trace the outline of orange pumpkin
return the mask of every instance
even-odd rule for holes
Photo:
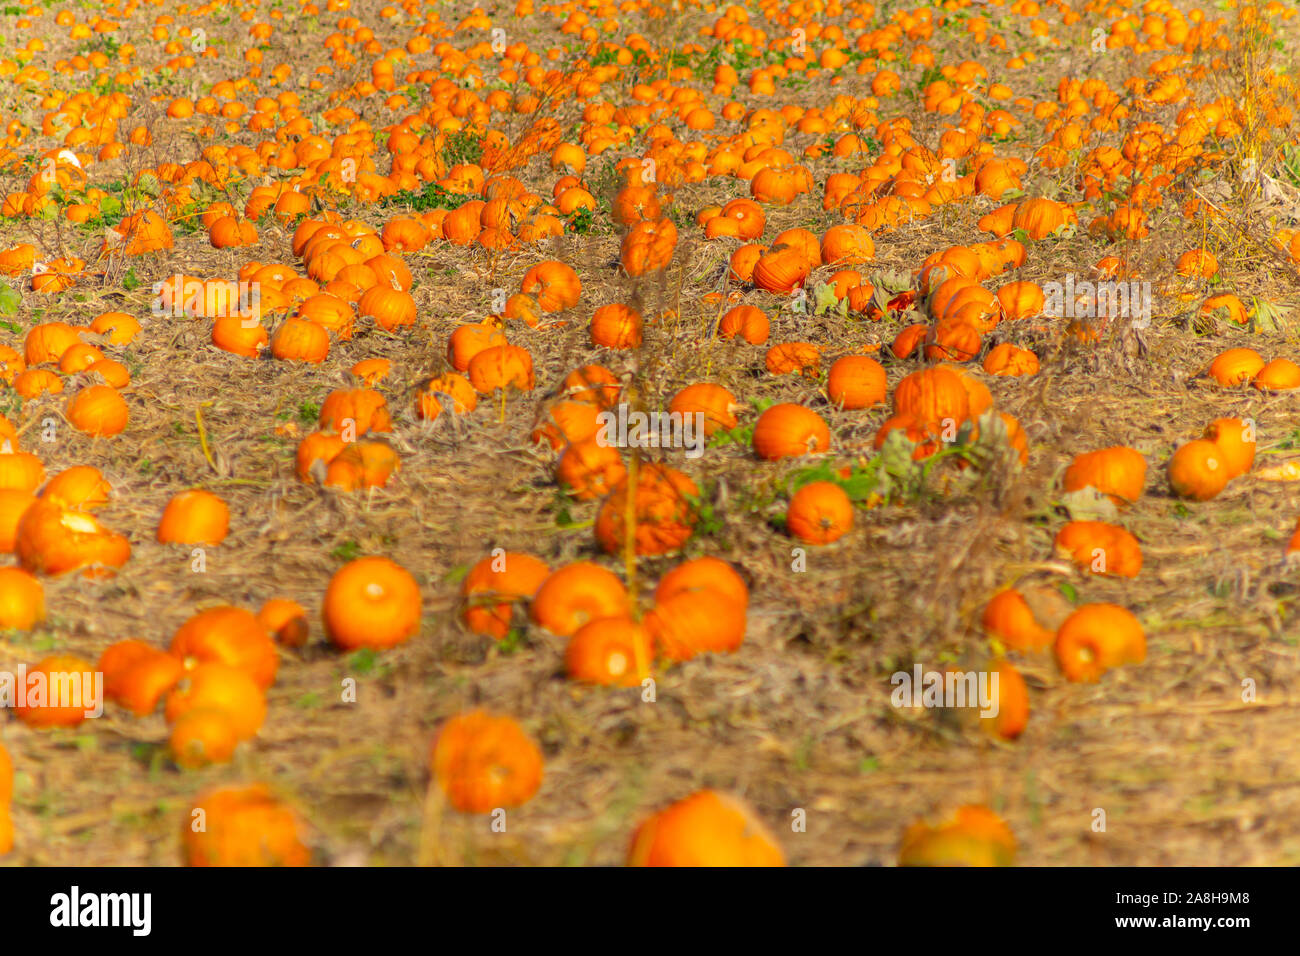
[[[494,715],[482,710],[474,710],[451,718],[442,727],[431,746],[430,763],[435,779],[453,807],[464,813],[487,814],[499,808],[516,807],[530,800],[541,786],[544,768],[542,754],[536,744],[512,718]]]
[[[231,606],[219,606],[194,614],[173,635],[170,651],[191,669],[203,663],[216,662],[244,671],[263,690],[274,683],[279,664],[279,656],[269,633],[254,614],[244,609]]]
[[[826,422],[813,410],[801,405],[790,403],[772,405],[761,414],[755,424],[752,441],[755,453],[763,460],[774,461],[787,457],[796,457],[823,452],[830,448],[830,433]]]
[[[94,683],[95,668],[88,662],[72,655],[54,655],[43,659],[27,669],[27,691],[21,702],[16,702],[14,706],[15,715],[26,725],[35,729],[76,726],[83,722],[101,701],[97,701]],[[36,681],[31,680],[37,673],[45,679]],[[56,694],[56,688],[64,689],[64,693]]]
[[[177,494],[169,501],[164,511],[157,530],[157,540],[162,543],[201,544],[214,545],[219,544],[225,539],[229,525],[229,508],[220,497],[201,489],[194,489]]]
[[[635,492],[629,492],[629,475],[625,474],[603,502],[597,515],[595,530],[597,540],[606,553],[619,554],[624,549],[627,530],[626,524],[629,508],[628,495],[632,494],[635,525],[633,539],[636,553],[642,555],[662,554],[678,550],[691,537],[697,518],[699,489],[691,479],[679,471],[660,464],[646,464],[638,471]]]
[[[478,561],[461,584],[461,595],[465,604],[462,614],[463,619],[471,631],[501,640],[509,633],[513,606],[531,600],[551,572],[546,563],[528,554],[502,550]]]
[[[832,543],[851,530],[853,523],[853,505],[844,489],[838,485],[828,481],[815,481],[802,486],[790,499],[786,515],[786,526],[792,535],[806,543],[820,545]]]
[[[90,385],[76,393],[65,408],[65,416],[76,429],[93,436],[111,436],[121,433],[128,423],[129,411],[125,401],[117,390],[107,385]]]
[[[777,867],[785,865],[785,857],[775,839],[745,804],[730,796],[711,790],[702,790],[653,815],[639,825],[633,836],[627,862],[629,866],[714,867]]]
[[[648,665],[653,657],[652,642],[646,627],[626,617],[607,617],[588,622],[571,636],[565,651],[566,674],[573,680],[609,686],[636,687],[648,674]]]
[[[422,598],[418,584],[410,573],[389,559],[372,555],[351,561],[334,574],[327,588],[322,607],[322,616],[327,633],[336,646],[348,651],[360,648],[385,649],[404,642],[419,631],[422,611]]]
[[[1141,495],[1145,484],[1146,462],[1140,453],[1131,448],[1116,446],[1076,456],[1064,474],[1064,490],[1070,493],[1090,486],[1108,496],[1120,507],[1125,507],[1138,499]]]
[[[265,784],[255,784],[250,786],[225,788],[209,791],[194,800],[194,810],[202,810],[203,827],[196,826],[197,819],[192,810],[187,810],[182,821],[181,831],[185,862],[189,866],[256,867],[303,867],[311,863],[311,851],[304,842],[305,827],[301,819],[293,809],[272,794]]]
[[[1113,604],[1101,603],[1082,605],[1068,617],[1057,632],[1055,647],[1057,659],[1062,671],[1069,681],[1095,683],[1109,669],[1125,664],[1140,663],[1145,659],[1146,645],[1144,633],[1138,620],[1129,610]]]

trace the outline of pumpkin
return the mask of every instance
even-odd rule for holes
[[[149,209],[124,217],[114,230],[121,239],[120,247],[125,255],[131,256],[173,248],[174,240],[171,230],[164,219],[155,211]],[[106,239],[105,248],[109,245]]]
[[[949,367],[937,366],[910,373],[898,382],[893,397],[893,410],[896,415],[911,415],[919,422],[929,424],[942,424],[947,420],[959,425],[971,417],[970,398],[962,377]]]
[[[1167,468],[1168,478],[1172,489],[1177,496],[1199,501],[1208,500],[1216,496],[1224,489],[1230,476],[1228,466],[1223,459],[1223,453],[1214,441],[1202,438],[1188,442],[1179,447],[1170,459]]]
[[[628,595],[621,581],[611,571],[589,562],[581,561],[566,565],[552,572],[542,583],[534,595],[529,610],[531,620],[548,631],[562,637],[569,637],[587,622],[605,617],[625,616],[628,612]]]
[[[760,459],[774,461],[788,457],[797,457],[827,451],[830,445],[830,433],[826,422],[813,410],[801,405],[790,403],[782,403],[770,407],[763,412],[756,421],[752,438],[753,449]]]
[[[372,389],[362,388],[349,390],[343,389],[332,391],[321,405],[319,424],[322,429],[331,429],[340,433],[350,432],[357,437],[372,432],[392,432],[392,425],[385,396]]]
[[[773,249],[787,248],[795,250],[801,254],[811,267],[816,268],[823,264],[820,242],[814,233],[808,230],[800,228],[792,228],[781,232],[773,241]]]
[[[22,354],[8,346],[0,345],[0,380],[8,384],[13,384],[16,378],[26,370],[26,363]]]
[[[83,343],[78,343],[65,350],[59,362],[59,371],[67,376],[83,371],[91,366],[95,362],[105,357],[96,347]]]
[[[56,727],[74,727],[82,723],[98,703],[94,681],[94,665],[73,655],[52,655],[27,668],[28,687],[25,699],[14,704],[15,716],[32,729],[46,729]],[[59,695],[59,703],[54,703],[57,687],[67,687],[67,696]],[[33,676],[42,674],[43,680],[33,681]]]
[[[410,573],[389,559],[379,556],[354,559],[335,572],[327,588],[322,607],[322,615],[327,634],[337,647],[349,651],[360,648],[385,649],[404,642],[419,631],[422,611],[422,598],[418,584]]]
[[[1031,239],[1039,240],[1051,235],[1061,235],[1078,224],[1077,214],[1069,205],[1045,198],[1034,198],[1021,203],[1016,207],[1012,220],[1012,230],[1023,229]]]
[[[620,262],[627,275],[634,278],[666,268],[672,260],[677,241],[677,228],[669,218],[641,222],[634,225],[624,237],[620,252]]]
[[[841,486],[827,481],[814,481],[801,487],[790,499],[786,515],[786,526],[790,533],[805,543],[823,545],[836,541],[853,527],[853,506],[847,494]]]
[[[318,460],[325,467],[344,450],[346,444],[340,436],[318,431],[308,435],[299,443],[296,453],[296,472],[299,479],[305,482],[313,481],[313,470]],[[327,469],[323,466],[320,470],[323,475]]]
[[[1137,539],[1124,528],[1098,521],[1071,521],[1061,528],[1054,540],[1054,549],[1072,560],[1080,569],[1097,574],[1127,577],[1136,577],[1142,566],[1142,553]]]
[[[455,329],[449,339],[447,349],[447,358],[457,372],[465,372],[475,355],[489,347],[508,344],[505,335],[499,328],[491,325],[474,323],[462,325]]]
[[[544,561],[525,553],[501,551],[480,560],[470,571],[461,584],[461,596],[465,603],[461,617],[472,632],[490,636],[500,640],[505,638],[509,632],[513,606],[530,601],[550,574],[550,569]]]
[[[609,495],[625,477],[626,471],[618,448],[600,441],[597,436],[593,435],[567,445],[556,464],[555,473],[557,481],[564,490],[578,500],[591,500]]]
[[[0,807],[7,809],[13,797],[14,779],[14,769],[12,759],[4,744],[0,744]]]
[[[1049,647],[1055,638],[1054,632],[1040,623],[1022,593],[1014,588],[1006,588],[995,595],[985,607],[981,617],[981,626],[987,635],[998,640],[1012,650],[1021,651],[1037,651]]]
[[[974,324],[959,318],[944,318],[929,328],[926,337],[924,351],[925,356],[929,361],[944,362],[966,362],[976,357],[981,350],[983,345],[981,332]]]
[[[193,808],[203,810],[204,827],[197,828],[191,811],[187,810],[182,821],[181,831],[185,862],[188,866],[253,867],[303,867],[311,863],[311,852],[302,840],[305,830],[302,820],[292,808],[272,794],[266,784],[255,784],[248,786],[223,788],[209,791],[195,799]]]
[[[428,228],[416,218],[398,217],[387,222],[381,232],[382,245],[386,251],[396,250],[403,253],[418,252],[426,246],[432,238]]]
[[[1243,326],[1249,324],[1250,312],[1238,296],[1231,293],[1220,293],[1209,297],[1203,302],[1200,310],[1201,314]]]
[[[592,317],[590,325],[590,335],[593,345],[616,349],[629,349],[639,347],[642,343],[642,318],[639,312],[631,306],[623,304],[607,304],[597,309]]]
[[[1036,283],[1025,281],[1018,281],[1005,284],[998,289],[996,297],[1004,319],[1012,321],[1033,318],[1042,314],[1045,308],[1046,301],[1043,289]]]
[[[1213,361],[1208,369],[1208,373],[1220,386],[1229,387],[1244,384],[1253,380],[1266,365],[1263,359],[1254,349],[1244,348],[1233,348],[1220,353]]]
[[[1003,342],[991,349],[985,357],[982,367],[989,374],[1001,376],[1025,376],[1037,374],[1039,370],[1039,361],[1037,355],[1032,351],[1018,347],[1008,342]]]
[[[197,769],[213,764],[230,762],[240,740],[229,715],[224,709],[211,707],[196,707],[185,712],[174,722],[168,742],[173,761],[181,768]]]
[[[203,663],[216,662],[244,671],[263,690],[274,684],[279,662],[278,653],[268,631],[252,612],[234,606],[219,606],[194,614],[173,635],[170,651],[191,669]]]
[[[1228,480],[1241,476],[1250,470],[1254,462],[1257,444],[1254,423],[1244,421],[1238,418],[1219,418],[1207,425],[1202,437],[1214,442],[1219,447],[1221,463],[1225,466]]]
[[[865,227],[855,224],[841,224],[829,228],[823,236],[820,247],[820,260],[827,264],[846,265],[867,263],[875,259],[875,247],[869,231]]]
[[[1092,452],[1084,453],[1075,457],[1064,473],[1064,491],[1072,492],[1091,487],[1111,498],[1120,508],[1126,507],[1141,496],[1145,483],[1146,463],[1141,454],[1132,448],[1114,446]]]
[[[611,371],[603,366],[593,364],[580,367],[569,373],[560,384],[559,397],[594,404],[601,408],[609,408],[617,401],[621,386],[619,378]]]
[[[258,623],[280,644],[290,647],[300,647],[306,645],[309,634],[309,625],[305,609],[294,600],[282,598],[272,598],[265,602],[256,615]]]
[[[11,439],[6,439],[0,447],[0,489],[33,492],[46,480],[44,466],[36,455],[27,452],[13,451]]]
[[[360,361],[354,364],[349,371],[354,376],[366,386],[372,388],[384,381],[390,374],[392,367],[391,363],[388,359],[380,358],[373,358]]]
[[[635,526],[634,535],[635,552],[639,555],[656,555],[678,550],[692,534],[697,518],[698,487],[688,476],[665,465],[646,464],[638,471],[633,505]],[[598,542],[606,553],[619,554],[625,547],[626,526],[630,476],[625,474],[602,503],[596,518],[595,533]]]
[[[416,309],[415,301],[409,293],[391,287],[383,283],[379,283],[366,290],[358,301],[358,314],[372,318],[379,327],[386,331],[391,331],[399,327],[415,325]]]
[[[86,371],[91,374],[87,377],[91,383],[96,383],[95,375],[105,384],[117,389],[125,388],[131,384],[130,373],[124,364],[111,359],[103,358],[90,365]]]
[[[957,375],[966,391],[969,418],[973,420],[977,419],[993,407],[993,399],[989,388],[974,373],[970,368],[958,366],[938,366],[950,370]]]
[[[113,574],[130,556],[131,548],[126,538],[107,529],[91,515],[81,511],[68,509],[55,501],[38,500],[25,511],[19,523],[15,550],[21,564],[30,571],[58,575],[82,568],[85,577],[99,577]]]
[[[760,205],[751,199],[740,196],[727,202],[721,209],[721,217],[737,223],[737,237],[746,241],[761,238],[766,226],[766,214]]]
[[[827,382],[827,394],[832,403],[844,409],[864,409],[884,402],[887,394],[887,380],[885,369],[874,359],[867,356],[849,355],[836,360],[830,367]]]
[[[256,358],[268,342],[268,333],[260,323],[249,323],[243,317],[236,315],[227,315],[215,319],[211,338],[213,345],[223,350],[243,357]]]
[[[748,606],[749,598],[748,586],[731,565],[719,559],[706,556],[681,563],[662,577],[655,591],[655,602],[662,602],[679,593],[708,591],[715,593],[743,608]]]
[[[157,530],[157,540],[162,543],[218,545],[225,539],[229,524],[229,508],[222,499],[210,492],[200,489],[194,489],[177,494],[169,501],[164,511]]]
[[[661,595],[657,593],[655,606],[643,620],[664,658],[676,661],[688,660],[700,653],[735,652],[743,643],[746,631],[746,604],[720,588],[701,586],[667,590]]]
[[[385,487],[390,477],[400,469],[400,461],[391,447],[381,442],[361,441],[346,444],[342,451],[331,459],[326,467],[322,485],[346,492],[367,488]]]
[[[21,631],[30,631],[44,620],[46,612],[43,585],[33,576],[22,568],[5,567],[0,569],[0,629],[11,629]]]
[[[499,345],[484,349],[475,355],[468,368],[469,381],[480,394],[488,394],[511,386],[523,391],[533,390],[535,383],[532,359],[528,351],[518,346],[510,345]]]
[[[559,450],[572,443],[582,441],[597,435],[601,428],[601,412],[598,407],[589,403],[573,401],[557,401],[544,406],[539,416],[538,423],[530,434],[530,440],[534,443],[548,443],[553,450]]]
[[[65,418],[78,430],[93,436],[110,436],[118,434],[124,430],[128,422],[130,412],[118,390],[106,385],[92,385],[82,389],[74,395],[65,408]]]
[[[709,437],[721,430],[731,430],[739,424],[734,412],[741,407],[736,402],[736,396],[723,386],[712,383],[699,383],[685,387],[674,396],[669,405],[669,412],[684,416],[702,414],[704,423],[704,434]]]
[[[731,281],[744,284],[749,284],[753,282],[753,275],[759,258],[767,251],[767,247],[756,243],[749,243],[735,250],[729,258],[730,274]]]
[[[1251,384],[1257,389],[1263,391],[1284,391],[1300,388],[1300,365],[1286,358],[1275,358],[1260,368],[1253,378]]]
[[[498,808],[516,807],[530,800],[541,786],[544,767],[540,749],[515,720],[479,709],[451,717],[440,730],[432,745],[430,759],[433,776],[453,807],[464,813],[487,814]]]
[[[634,832],[627,862],[629,866],[702,867],[777,867],[785,865],[785,856],[776,840],[757,818],[750,808],[736,798],[711,790],[702,790],[674,804],[643,821]]]
[[[45,393],[57,394],[63,391],[63,382],[56,374],[46,369],[29,369],[15,376],[13,384],[15,392],[23,398],[34,399]]]
[[[453,372],[449,372],[429,380],[417,395],[416,404],[416,416],[422,420],[435,420],[442,414],[445,399],[455,414],[467,414],[477,408],[478,394],[466,378]]]
[[[334,333],[341,342],[352,339],[355,315],[349,303],[329,293],[319,293],[304,299],[298,307],[294,317],[309,320]]]
[[[1027,725],[1029,713],[1029,700],[1026,682],[1018,670],[1006,660],[999,660],[989,670],[997,679],[996,715],[987,716],[981,714],[981,721],[988,732],[1004,740],[1013,740],[1020,736]]]
[[[1203,249],[1192,249],[1183,253],[1177,260],[1175,267],[1177,273],[1182,276],[1188,277],[1209,279],[1218,273],[1219,265],[1213,254]]]
[[[567,676],[573,680],[606,686],[635,687],[648,675],[648,664],[653,658],[652,641],[645,627],[627,617],[608,617],[591,621],[584,625],[570,638],[565,651],[565,667]]]
[[[231,248],[255,244],[258,240],[257,230],[252,223],[244,219],[239,219],[232,215],[225,215],[215,220],[211,225],[208,232],[210,244],[217,249]]]
[[[175,658],[151,645],[138,640],[128,639],[110,643],[99,657],[99,669],[104,675],[104,692],[109,698],[116,699],[122,688],[126,672],[138,663],[161,654],[174,662],[179,663]]]
[[[329,335],[325,328],[312,321],[292,317],[285,319],[270,340],[271,353],[277,359],[284,361],[299,361],[318,365],[327,358],[330,350]]]
[[[576,306],[580,298],[582,286],[578,275],[570,266],[558,261],[547,261],[533,266],[526,272],[521,284],[521,292],[535,297],[544,312],[558,312]]]
[[[738,335],[750,344],[761,345],[767,342],[770,332],[770,321],[760,308],[750,305],[737,305],[724,314],[719,322],[718,333],[721,338],[730,339]]]
[[[68,349],[81,342],[80,335],[82,330],[63,322],[46,322],[34,326],[28,333],[24,341],[25,360],[28,367],[46,363],[57,363]]]
[[[897,359],[905,359],[910,357],[920,345],[922,345],[929,333],[929,326],[923,323],[916,323],[904,328],[894,339],[890,347],[891,352]]]
[[[803,286],[811,271],[811,265],[801,252],[787,247],[768,252],[759,257],[754,267],[753,282],[756,287],[772,293],[786,295]]]
[[[957,809],[951,818],[938,825],[930,825],[922,819],[914,823],[904,831],[899,852],[899,865],[937,867],[962,866],[994,867],[1013,865],[1017,845],[1014,836],[1001,818],[984,806],[966,805]]]
[[[1108,669],[1130,663],[1140,663],[1145,660],[1146,648],[1145,636],[1137,618],[1125,608],[1109,603],[1086,604],[1075,610],[1062,624],[1056,635],[1055,651],[1059,666],[1067,679],[1073,682],[1096,683]]]
[[[14,489],[0,489],[0,552],[12,553],[15,546],[19,522],[27,509],[36,501],[36,497],[26,490]]]
[[[124,662],[110,690],[106,682],[106,693],[112,699],[135,715],[143,717],[153,713],[162,699],[179,684],[186,674],[186,667],[178,656],[149,647],[145,652]]]
[[[631,226],[646,220],[656,220],[660,217],[661,207],[653,187],[645,185],[630,185],[618,191],[611,205],[611,218],[615,223],[625,226]]]

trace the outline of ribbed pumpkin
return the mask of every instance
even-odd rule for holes
[[[384,282],[380,282],[365,291],[358,302],[358,314],[372,318],[379,327],[387,331],[400,327],[414,325],[416,317],[416,306],[413,298],[409,293],[393,288]]]
[[[771,406],[762,413],[755,424],[752,441],[755,453],[763,460],[772,461],[787,457],[796,457],[826,451],[830,445],[830,433],[827,424],[815,411],[799,404],[785,403]]]
[[[811,265],[799,251],[787,247],[769,252],[759,257],[753,271],[753,282],[756,287],[777,294],[785,295],[803,286],[811,271]]]
[[[911,415],[920,423],[942,423],[947,419],[959,425],[968,419],[970,412],[969,396],[960,376],[952,370],[941,365],[911,373],[903,378],[896,387],[893,398],[893,410],[896,415]]]
[[[1136,449],[1120,446],[1116,446],[1077,455],[1064,473],[1064,491],[1071,492],[1091,487],[1108,496],[1120,507],[1125,507],[1138,499],[1144,488],[1147,465],[1144,458]]]
[[[304,319],[289,317],[280,325],[270,342],[272,355],[277,359],[284,361],[299,361],[317,365],[327,359],[330,349],[329,334],[324,328],[316,323]]]

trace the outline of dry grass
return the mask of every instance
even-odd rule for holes
[[[1298,511],[1295,486],[1240,479],[1212,503],[1184,506],[1170,497],[1162,471],[1175,444],[1223,414],[1255,418],[1265,459],[1297,441],[1294,396],[1216,390],[1197,376],[1215,353],[1248,344],[1265,355],[1298,355],[1292,330],[1198,334],[1175,319],[1186,306],[1164,299],[1139,342],[1110,336],[1093,350],[1040,340],[1040,376],[1025,380],[988,378],[999,409],[1017,416],[1033,452],[1023,473],[961,476],[941,468],[917,501],[858,511],[856,530],[841,542],[809,553],[805,573],[791,570],[793,542],[768,523],[785,509],[779,483],[802,464],[757,464],[746,448],[711,448],[700,460],[667,455],[704,487],[715,522],[691,541],[686,555],[715,554],[736,565],[755,595],[744,649],[734,656],[708,657],[658,673],[656,702],[635,692],[585,689],[564,680],[561,641],[533,631],[512,651],[467,634],[457,619],[457,580],[494,546],[537,554],[553,565],[597,553],[590,527],[596,505],[562,501],[550,476],[550,456],[529,447],[528,435],[545,393],[570,369],[594,360],[635,378],[649,406],[700,380],[720,381],[752,404],[762,400],[807,401],[823,412],[836,436],[837,463],[868,445],[886,412],[830,409],[817,383],[769,376],[761,349],[701,337],[718,313],[700,295],[724,287],[726,242],[703,243],[686,216],[738,193],[734,180],[675,188],[674,209],[682,215],[681,253],[668,275],[633,287],[611,268],[619,238],[599,230],[497,257],[440,244],[409,259],[417,279],[418,327],[394,336],[372,331],[336,348],[321,367],[243,360],[211,348],[207,320],[150,318],[149,283],[174,273],[233,277],[241,261],[292,262],[288,231],[263,227],[259,245],[239,253],[212,250],[200,231],[165,256],[109,262],[104,283],[48,300],[25,292],[12,345],[38,320],[79,323],[124,308],[147,321],[122,358],[132,370],[131,425],[122,437],[91,441],[62,422],[60,400],[9,405],[49,472],[90,463],[106,474],[117,495],[103,519],[131,537],[133,557],[115,580],[48,579],[45,629],[0,637],[0,661],[31,663],[55,649],[95,659],[111,641],[138,636],[160,645],[197,609],[224,602],[253,607],[273,596],[293,597],[315,613],[328,578],[346,557],[383,553],[412,571],[426,596],[420,638],[382,656],[340,656],[315,635],[303,652],[286,651],[266,723],[232,765],[181,773],[167,759],[162,715],[136,720],[111,707],[104,718],[64,734],[0,725],[18,767],[16,864],[172,865],[194,795],[221,782],[264,778],[304,809],[323,863],[609,864],[621,861],[635,821],[651,810],[701,787],[719,787],[745,796],[771,826],[794,864],[893,863],[901,830],[918,815],[986,802],[1010,822],[1026,864],[1300,864],[1300,766],[1291,731],[1299,715],[1294,573],[1280,562]],[[897,712],[889,703],[889,674],[913,663],[978,662],[988,652],[976,626],[984,602],[1000,587],[1029,578],[1067,586],[1079,601],[1117,601],[1141,618],[1149,643],[1148,660],[1091,686],[1069,685],[1048,657],[1023,661],[1033,708],[1028,730],[1015,745],[993,740],[950,714]],[[540,388],[534,394],[487,401],[459,428],[422,425],[410,414],[417,385],[445,369],[444,344],[454,326],[490,312],[492,283],[514,291],[527,266],[561,257],[579,269],[585,283],[570,326],[543,332],[511,329],[511,340],[530,349]],[[541,743],[548,762],[539,796],[510,814],[506,833],[427,800],[427,753],[435,726],[458,709],[480,704],[518,716]],[[1147,493],[1122,522],[1142,540],[1146,566],[1133,582],[1086,579],[1050,556],[1062,518],[1056,478],[1072,455],[1116,443],[1142,450],[1150,464]],[[395,375],[383,386],[393,410],[402,470],[386,490],[340,496],[296,481],[292,450],[329,390],[350,384],[347,369],[360,358],[393,360]],[[1182,221],[1178,201],[1156,216],[1131,260],[1155,283],[1184,249],[1203,243],[1220,256],[1229,289],[1294,308],[1296,272],[1240,233],[1260,231],[1244,204],[1220,228]],[[1036,69],[996,76],[1004,55],[991,55],[958,29],[931,40],[941,63],[974,57],[996,78],[1020,93],[1053,99],[1059,76],[1094,69],[1117,88],[1131,66],[1121,53],[1099,64],[1077,51],[1082,39]],[[229,501],[234,518],[229,541],[207,551],[204,574],[186,549],[152,539],[159,514],[171,494],[201,485]],[[979,238],[974,221],[993,206],[984,198],[878,239],[879,268],[912,271],[930,251]],[[653,326],[639,355],[615,355],[590,347],[584,321],[598,304],[638,297],[647,314],[679,310],[675,321]],[[871,343],[888,343],[901,326],[774,314],[772,338],[826,344],[828,357]],[[1038,282],[1084,272],[1110,249],[1084,235],[1035,245],[1018,277]],[[94,251],[98,239],[54,222],[0,221],[0,246],[33,238],[49,253]],[[267,63],[319,55],[334,15],[278,22]],[[153,147],[132,168],[198,155],[186,125],[139,101],[141,119],[155,130]],[[820,231],[838,221],[817,195],[769,213],[768,238],[791,225]],[[640,24],[656,47],[680,44],[711,18],[698,13]],[[904,95],[881,104],[914,120],[919,140],[934,145],[942,120]],[[1073,170],[1030,169],[1027,194],[1073,196]],[[164,87],[186,93],[235,68],[233,52]],[[388,44],[399,30],[363,1],[355,12]],[[211,43],[241,42],[243,23],[203,22]],[[351,104],[378,128],[399,117],[376,99]],[[518,174],[548,196],[553,176],[540,159]],[[123,29],[151,57],[144,14],[122,18]],[[1025,158],[1041,143],[1040,127],[998,149]],[[41,61],[69,55],[66,31],[40,31],[51,47]],[[637,573],[651,583],[674,559],[643,559]],[[816,160],[817,181],[863,160]],[[39,127],[38,100],[25,94],[16,116]],[[132,172],[119,160],[95,168],[94,182]],[[340,702],[341,680],[356,677],[360,699]],[[1089,36],[1097,14],[1054,35]],[[569,39],[541,17],[543,46]],[[794,90],[799,103],[824,102],[825,88]],[[59,421],[54,443],[40,443],[38,422]],[[790,832],[794,808],[807,809],[807,833]],[[842,89],[865,94],[865,80],[848,70]],[[1259,699],[1242,704],[1241,681],[1256,681]],[[1106,833],[1093,833],[1093,808],[1105,809]],[[892,386],[915,362],[889,363]],[[127,266],[143,285],[121,291]],[[342,83],[365,75],[363,65],[340,72]],[[462,2],[443,11],[449,23],[468,10]],[[895,64],[911,87],[921,70]],[[380,226],[388,212],[354,210]],[[1274,208],[1278,226],[1300,210]],[[304,89],[306,113],[324,100]],[[744,296],[774,313],[761,292]]]

